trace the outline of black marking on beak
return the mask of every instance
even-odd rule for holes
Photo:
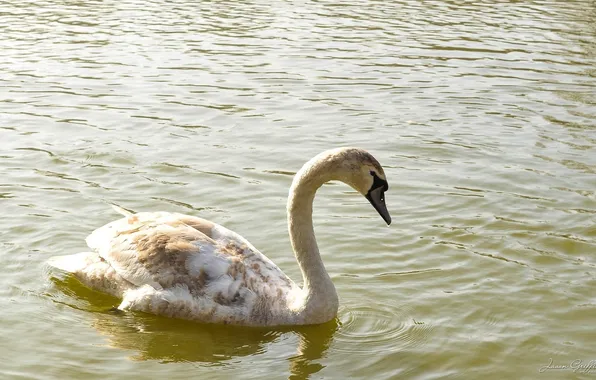
[[[365,196],[387,224],[387,225],[391,225],[391,217],[388,211],[386,206],[384,194],[388,189],[388,182],[378,177],[374,171],[370,172],[374,179],[372,186],[368,192]]]

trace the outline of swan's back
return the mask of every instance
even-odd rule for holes
[[[294,314],[289,306],[300,289],[277,266],[239,235],[219,225],[203,219],[175,213],[158,212],[132,214],[99,228],[90,234],[86,241],[93,252],[53,258],[49,264],[72,273],[89,287],[124,298],[119,308],[143,311],[159,315],[195,320],[211,323],[229,323],[249,325],[275,325],[293,323]]]

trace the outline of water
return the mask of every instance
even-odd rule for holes
[[[594,378],[596,371],[584,368],[596,359],[595,302],[596,270],[596,4],[592,1],[306,1],[13,1],[0,3],[0,238],[0,375],[8,379],[94,378],[142,379],[233,378],[516,379]],[[93,229],[117,217],[107,205],[110,201],[135,210],[165,210],[200,215],[241,233],[296,280],[300,275],[290,250],[285,223],[285,200],[292,176],[307,159],[329,147],[357,145],[370,150],[384,166],[391,186],[386,199],[395,223],[388,229],[369,203],[343,184],[324,186],[315,203],[315,228],[327,268],[339,291],[341,306],[338,320],[325,325],[291,329],[254,329],[208,326],[136,313],[121,314],[111,310],[119,301],[82,287],[76,280],[51,276],[44,263],[50,256],[85,250],[84,237]]]

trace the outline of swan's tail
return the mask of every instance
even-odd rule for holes
[[[85,268],[99,256],[95,253],[91,252],[82,252],[76,254],[60,256],[56,256],[52,257],[48,260],[48,264],[53,267],[60,270],[71,273],[75,273],[79,272]]]

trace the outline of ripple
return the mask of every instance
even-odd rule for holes
[[[206,207],[197,207],[185,202],[175,200],[164,197],[151,197],[151,199],[162,201],[169,203],[176,206],[181,206],[190,210],[197,211],[201,211],[209,209],[213,209],[212,208]]]
[[[335,350],[355,353],[377,351],[397,351],[422,345],[427,341],[433,330],[432,324],[420,318],[415,317],[410,309],[402,307],[398,308],[392,308],[387,305],[374,305],[377,307],[367,306],[352,308],[341,308],[339,317],[341,324],[335,338]]]

